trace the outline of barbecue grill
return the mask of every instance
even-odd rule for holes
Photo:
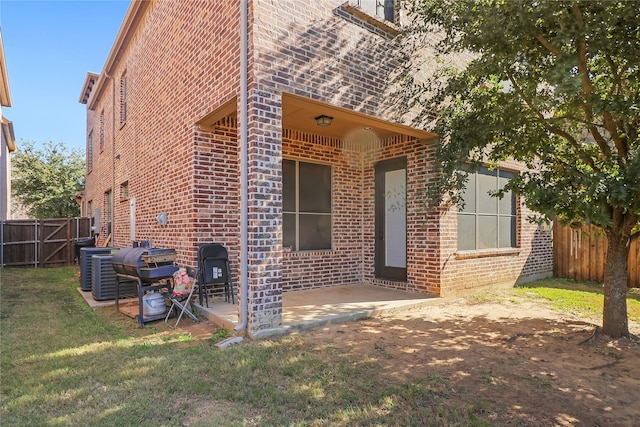
[[[132,276],[139,279],[143,282],[155,282],[162,279],[171,277],[179,268],[174,262],[176,257],[176,253],[175,249],[150,248],[136,247],[138,248],[124,248],[115,253],[112,260],[113,267],[117,274]]]
[[[175,249],[135,247],[119,249],[112,257],[112,266],[116,273],[117,284],[116,289],[116,310],[119,311],[119,300],[120,278],[137,281],[138,299],[138,313],[135,317],[141,327],[145,322],[160,319],[165,317],[164,313],[145,317],[143,310],[143,299],[145,292],[154,291],[171,290],[170,280],[179,268],[174,262],[177,255]]]

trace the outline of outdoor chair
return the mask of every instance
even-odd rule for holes
[[[175,329],[177,327],[183,316],[185,314],[197,323],[199,320],[192,312],[189,307],[191,299],[197,286],[197,273],[195,268],[191,267],[186,267],[187,276],[191,279],[188,289],[182,287],[177,290],[175,284],[171,291],[163,295],[172,303],[165,318],[165,322],[171,327]],[[174,310],[179,311],[175,325],[171,325],[168,320]]]
[[[209,306],[208,299],[208,286],[214,286],[223,287],[225,301],[235,304],[234,297],[234,293],[230,270],[228,253],[226,248],[219,244],[215,243],[208,243],[200,246],[198,250],[198,275],[199,301],[201,306],[204,298],[207,307]]]

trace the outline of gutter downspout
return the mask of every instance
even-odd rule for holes
[[[115,208],[114,204],[115,196],[115,184],[116,180],[115,167],[116,154],[115,153],[115,82],[112,76],[110,76],[105,70],[104,74],[107,79],[111,80],[112,84],[112,130],[111,134],[112,152],[112,174],[111,205],[111,216],[110,220],[111,224],[111,243],[114,240],[113,231],[115,228]],[[105,236],[106,239],[110,236]],[[97,225],[100,227],[100,224]],[[97,229],[100,231],[100,228]]]
[[[240,260],[241,264],[240,268],[241,294],[241,323],[233,329],[237,333],[242,332],[246,329],[248,322],[248,212],[248,100],[248,0],[241,0],[240,5],[241,9],[240,14],[240,115],[240,132],[239,136],[240,148],[240,169],[240,187],[241,193],[240,198],[241,222],[240,227],[241,231],[240,242],[241,249]]]

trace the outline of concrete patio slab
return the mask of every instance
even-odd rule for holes
[[[289,333],[293,330],[299,330],[317,326],[328,323],[352,321],[372,317],[392,310],[405,309],[438,300],[439,298],[425,294],[412,293],[369,285],[355,284],[307,290],[287,292],[283,294],[282,327],[259,331],[256,338]],[[239,305],[216,301],[210,303],[208,308],[195,304],[200,313],[213,322],[228,329],[233,330],[239,323]]]
[[[437,297],[426,294],[420,294],[362,284],[353,284],[315,289],[287,292],[283,294],[283,302],[282,323],[281,327],[259,331],[254,338],[285,334],[295,330],[301,330],[329,323],[354,321],[379,315],[388,311],[405,309],[430,303],[439,300]],[[240,307],[238,303],[234,304],[227,303],[222,299],[210,299],[209,307],[198,305],[196,297],[192,303],[198,314],[216,324],[232,331],[240,322]],[[111,306],[115,304],[113,300],[95,301],[90,291],[83,291],[78,287],[78,291],[89,305],[94,308]]]

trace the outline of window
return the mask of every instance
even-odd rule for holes
[[[104,110],[102,110],[100,114],[99,121],[99,145],[100,151],[101,153],[104,149]]]
[[[93,129],[89,134],[87,138],[87,146],[86,153],[87,165],[87,169],[89,172],[92,171],[93,167]]]
[[[125,72],[120,79],[120,125],[122,126],[126,123],[127,119],[127,77]]]
[[[108,190],[104,195],[104,212],[105,232],[107,236],[111,234],[112,223],[111,222],[112,218],[113,200],[113,194],[112,190]]]
[[[358,5],[364,12],[390,22],[395,22],[395,0],[357,0]]]
[[[124,182],[120,185],[120,201],[128,200],[129,198],[129,185],[128,181]]]
[[[516,247],[516,197],[511,191],[506,192],[503,198],[493,197],[488,194],[503,188],[515,174],[500,169],[490,170],[485,167],[480,167],[477,172],[469,175],[469,180],[461,195],[466,205],[458,212],[458,250],[470,250],[494,248],[507,248]]]
[[[291,160],[283,160],[283,246],[291,248],[296,251],[331,249],[331,166]]]

